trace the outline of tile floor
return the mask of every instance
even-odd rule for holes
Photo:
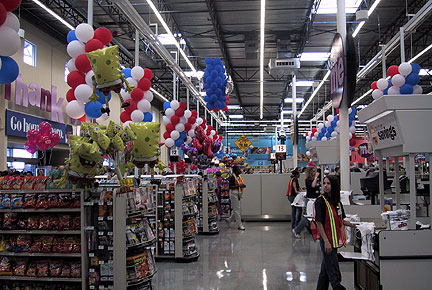
[[[239,289],[243,290],[258,289],[281,289],[300,290],[315,289],[322,258],[318,243],[315,243],[309,233],[303,232],[303,239],[294,239],[289,222],[245,222],[246,231],[239,231],[235,228],[230,228],[222,220],[219,224],[221,230],[219,235],[211,236],[198,235],[199,250],[201,255],[198,261],[190,263],[177,263],[170,261],[157,261],[158,272],[154,280],[154,288],[158,290],[185,289]],[[343,280],[343,285],[348,289],[354,289],[353,282],[353,262],[344,262],[340,264]]]

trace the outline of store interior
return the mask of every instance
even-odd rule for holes
[[[36,290],[256,289],[346,289],[367,290],[430,289],[429,270],[432,265],[432,191],[431,182],[432,139],[426,128],[432,123],[432,0],[309,0],[305,1],[257,0],[147,0],[143,1],[67,0],[0,0],[0,290]]]

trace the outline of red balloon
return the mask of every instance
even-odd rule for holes
[[[399,74],[399,67],[397,65],[394,65],[390,66],[387,70],[387,74],[391,77],[392,77],[397,74]]]
[[[187,132],[190,130],[191,130],[192,126],[190,123],[189,123],[185,123],[184,125],[186,133]]]
[[[356,142],[355,138],[351,138],[349,142],[349,144],[352,148],[353,147],[356,145]]]
[[[312,133],[314,133],[318,130],[316,128],[312,128],[311,132],[312,130]]]
[[[206,121],[207,122],[205,118],[202,118],[203,121],[202,125],[206,125]],[[204,128],[205,128],[205,127],[204,126]]]
[[[81,72],[77,70],[69,73],[67,77],[67,82],[70,87],[74,89],[79,85],[81,84],[85,84],[86,83],[85,79],[85,75]]]
[[[25,148],[29,153],[34,154],[37,150],[37,146],[35,144],[31,143],[28,141],[26,142],[25,143]]]
[[[188,118],[188,123],[190,123],[192,125],[196,123],[196,117],[192,116]]]
[[[355,139],[356,138],[356,134],[354,133],[352,133],[352,139]]]
[[[51,124],[45,121],[39,124],[39,132],[44,135],[47,135],[51,133],[52,132],[52,128]]]
[[[138,88],[134,88],[131,93],[131,98],[137,103],[141,100],[143,99],[144,95],[144,91],[142,89]]]
[[[184,115],[184,110],[183,110],[180,108],[179,108],[175,111],[175,115],[179,117],[183,117]]]
[[[222,140],[223,138],[223,136],[221,134],[219,137],[219,140]]]
[[[70,102],[77,99],[76,98],[74,95],[74,89],[69,89],[66,96],[67,101]]]
[[[5,9],[9,12],[13,11],[19,7],[21,3],[21,0],[1,0],[0,2],[4,5]]]
[[[77,57],[75,61],[75,65],[78,70],[84,73],[86,73],[92,69],[90,62],[86,54],[82,54]]]
[[[373,90],[378,89],[377,85],[377,81],[374,81],[371,85],[371,89]]]
[[[0,1],[0,26],[2,26],[6,20],[7,16],[7,11],[3,4]]]
[[[226,95],[226,96],[227,101],[231,100],[230,99],[228,95]]]
[[[86,121],[86,114],[83,115],[83,116],[78,119],[79,121],[84,122]]]
[[[101,49],[105,46],[103,44],[100,40],[96,39],[92,39],[88,41],[85,46],[85,51],[87,52],[91,52],[96,50]]]
[[[28,141],[33,141],[37,140],[37,138],[39,135],[39,131],[35,129],[30,129],[27,133],[27,137]]]
[[[170,123],[166,125],[166,129],[170,134],[174,129],[175,131],[175,128],[173,124],[171,123]]]
[[[126,123],[127,121],[131,121],[131,116],[130,116],[131,114],[129,112],[125,111],[120,114],[120,119],[122,123]]]
[[[153,74],[152,70],[146,68],[145,70],[144,68],[144,74],[143,78],[150,80],[153,78]]]
[[[138,87],[140,88],[144,91],[148,91],[151,87],[151,82],[150,80],[146,78],[142,78],[138,83]]]
[[[337,114],[339,114],[339,109],[340,108],[336,109]]]
[[[51,147],[53,147],[57,145],[60,141],[61,138],[60,137],[58,133],[52,132],[51,132],[49,136],[51,141]]]
[[[215,131],[215,135],[218,135],[218,131]]]
[[[182,109],[183,111],[186,110],[187,107],[186,103],[183,102],[179,102],[179,109]]]
[[[108,29],[104,27],[99,27],[101,28],[97,28],[94,32],[94,39],[96,39],[100,41],[103,45],[108,45],[112,40],[112,34],[109,29]]]
[[[216,135],[215,136],[214,134],[213,139],[215,142],[218,138],[218,136]]]
[[[174,126],[178,124],[180,122],[180,118],[176,115],[175,115],[171,117],[171,122]]]
[[[166,139],[170,138],[170,132],[166,131],[166,133],[165,131],[163,135],[164,139]]]
[[[208,124],[207,130],[211,130],[209,131],[213,130],[213,126],[209,125]]]
[[[191,116],[195,118],[196,118],[198,114],[196,110],[192,110],[194,111],[191,111]]]
[[[212,111],[216,112],[220,111],[220,109],[215,109]]]
[[[221,110],[225,112],[229,109],[227,107],[226,107]]]
[[[38,148],[42,151],[44,151],[49,148],[51,144],[51,140],[50,140],[49,136],[43,135],[39,135],[37,143]]]
[[[130,105],[124,108],[125,111],[129,113],[131,113],[138,108],[137,107],[137,106],[135,101],[131,99],[129,99],[125,101],[125,103],[129,103]]]

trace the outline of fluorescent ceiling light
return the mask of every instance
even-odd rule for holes
[[[297,80],[295,83],[297,88],[298,87],[309,87],[314,85],[316,83],[313,81],[302,80]],[[291,84],[292,86],[292,83]]]
[[[201,80],[204,74],[204,71],[195,71],[197,72],[191,71],[184,71],[185,75],[188,77],[194,77],[198,79],[199,80]]]
[[[260,119],[263,119],[263,111],[264,91],[264,59],[265,37],[265,8],[266,0],[261,0],[260,21]]]
[[[407,62],[411,63],[414,62],[416,60],[425,53],[432,48],[432,44],[431,44],[418,54],[412,58],[412,59]]]
[[[283,109],[282,114],[291,114],[294,112],[291,110],[284,110]]]
[[[420,76],[425,76],[430,75],[432,74],[432,70],[430,69],[421,69],[419,73]]]
[[[231,119],[242,119],[243,117],[243,115],[229,115],[227,116]]]
[[[151,0],[147,0],[148,5],[150,6],[152,10],[155,14],[159,21],[162,25],[169,36],[169,39],[175,39],[174,35],[173,34],[165,21],[162,17],[158,10],[154,4]],[[192,63],[190,61],[188,57],[177,41],[175,41],[175,45],[179,50],[181,54],[185,60],[192,71],[196,72],[196,70]]]
[[[317,14],[336,14],[337,12],[337,0],[321,0],[320,4],[317,11]],[[351,14],[355,13],[363,0],[346,0],[345,3],[345,10],[347,14]]]
[[[203,91],[201,92],[200,93],[201,96],[206,96],[206,92]]]
[[[150,91],[157,95],[160,99],[166,102],[170,101],[169,100],[161,94],[152,88],[150,88]]]
[[[241,106],[239,105],[228,105],[227,108],[230,109],[241,109]]]
[[[293,102],[293,98],[289,97],[290,98],[285,98],[284,101],[286,103],[291,103]],[[302,103],[304,100],[304,98],[296,98],[296,103]]]
[[[330,53],[328,52],[303,52],[301,55],[300,60],[301,62],[310,61],[325,61],[329,59]]]
[[[164,45],[174,45],[178,42],[177,41],[174,36],[167,33],[162,33],[157,36],[159,41]],[[185,40],[182,38],[180,38],[180,44],[185,44]]]
[[[372,14],[378,5],[381,1],[382,0],[375,0],[375,1],[372,5],[368,11],[368,16],[372,15]],[[361,29],[365,23],[365,21],[361,21],[356,28],[352,35],[354,39],[356,37]]]
[[[324,83],[330,75],[330,70],[328,70],[323,79],[314,91],[305,104],[299,114],[298,117],[300,117],[310,103],[318,92],[323,85]]]
[[[72,30],[76,29],[75,28],[61,17],[38,0],[33,0],[33,2],[34,2],[50,14],[67,27]]]
[[[353,37],[354,38],[355,38],[365,23],[365,21],[361,21],[356,28],[352,35]]]

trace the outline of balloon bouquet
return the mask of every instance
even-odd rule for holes
[[[207,108],[216,112],[220,110],[227,111],[227,105],[229,101],[227,85],[228,81],[225,74],[225,69],[222,60],[219,58],[215,58],[214,60],[210,58],[206,58],[205,61],[206,65],[206,69],[204,75],[204,89],[206,89],[206,95],[204,99],[207,103]],[[232,90],[232,86],[230,89]]]
[[[189,166],[184,160],[180,160],[179,162],[170,162],[169,165],[170,170],[176,174],[180,174],[185,173]]]
[[[61,138],[58,133],[52,131],[52,127],[50,123],[44,121],[39,124],[38,129],[30,129],[27,133],[27,140],[25,143],[25,148],[29,153],[34,154],[39,149],[40,151],[44,151],[50,148],[54,147],[59,143]]]
[[[0,84],[9,84],[16,80],[19,74],[19,67],[15,60],[10,57],[19,51],[21,45],[21,41],[18,32],[20,28],[20,23],[17,17],[12,12],[20,6],[22,0],[0,0],[0,71]]]

